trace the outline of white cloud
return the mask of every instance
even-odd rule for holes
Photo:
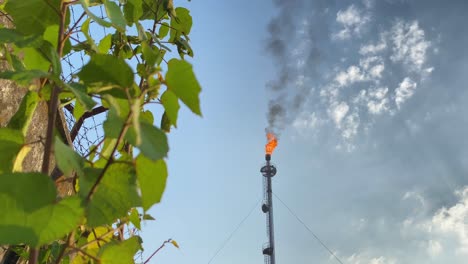
[[[373,88],[368,90],[361,90],[359,94],[354,98],[353,103],[362,105],[366,106],[370,114],[374,114],[375,115],[383,113],[389,110],[389,98],[387,97],[388,91],[388,87],[381,87],[377,88]]]
[[[406,77],[399,85],[396,89],[395,92],[395,102],[398,108],[400,108],[403,103],[410,98],[414,94],[415,90],[417,87],[417,83],[412,80],[408,77]]]
[[[393,44],[393,53],[390,59],[395,62],[402,62],[411,69],[416,71],[420,71],[426,61],[426,53],[432,42],[426,40],[424,31],[419,26],[417,21],[409,22],[398,21],[393,27],[391,31],[391,37]]]
[[[321,120],[320,119],[315,112],[311,113],[304,113],[294,120],[293,125],[294,128],[299,131],[303,131],[316,128],[321,124]]]
[[[468,219],[468,186],[461,190],[455,193],[459,198],[458,203],[448,208],[444,207],[437,211],[433,217],[431,223],[431,229],[434,232],[449,235],[455,236],[458,243],[458,247],[457,250],[462,253],[468,253],[468,224],[465,219]]]
[[[427,248],[427,252],[431,257],[435,257],[441,254],[443,250],[442,246],[440,242],[436,240],[429,240],[428,243]]]
[[[338,85],[342,87],[356,82],[363,81],[367,80],[367,78],[358,66],[352,65],[345,71],[343,71],[339,72],[335,78],[335,80],[338,84]]]
[[[361,46],[359,53],[362,55],[372,55],[381,52],[387,48],[387,44],[384,38],[382,37],[379,43],[375,44],[368,44]]]
[[[369,256],[369,254],[354,254],[352,255],[346,259],[348,264],[395,264],[397,263],[395,259],[382,256],[376,257]]]
[[[350,37],[354,34],[359,36],[362,32],[365,26],[370,20],[370,16],[364,13],[364,11],[360,9],[353,5],[350,5],[345,11],[341,10],[337,12],[336,21],[343,27],[338,33],[334,34],[334,38],[342,40],[352,38]]]
[[[358,131],[359,126],[360,122],[358,113],[354,113],[349,115],[345,118],[345,119],[343,123],[342,130],[342,137],[346,140],[352,140],[356,135]]]
[[[341,123],[344,117],[345,117],[349,110],[349,108],[348,104],[344,102],[339,102],[341,103],[336,103],[332,105],[331,106],[328,110],[329,114],[337,127],[339,128],[341,127]]]

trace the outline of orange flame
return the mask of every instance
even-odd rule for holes
[[[267,154],[271,155],[276,147],[278,143],[278,141],[276,137],[273,133],[267,133],[267,138],[268,142],[265,146],[265,148],[266,154]]]

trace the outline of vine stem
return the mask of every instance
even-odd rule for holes
[[[107,162],[99,175],[97,179],[91,188],[86,198],[86,203],[87,203],[91,200],[92,196],[95,192],[99,184],[103,178],[105,174],[105,173],[112,163],[114,154],[118,147],[118,146],[123,139],[129,127],[129,122],[133,115],[132,111],[130,111],[120,132],[117,141],[114,146],[110,155],[109,161]]]
[[[53,141],[54,129],[57,115],[58,107],[58,98],[60,90],[58,86],[54,85],[52,89],[51,97],[48,104],[48,119],[44,149],[43,161],[42,163],[41,172],[44,174],[49,174],[50,158],[51,158]],[[66,18],[67,9],[68,5],[61,0],[60,8],[60,12],[58,13],[60,20],[58,36],[57,52],[60,59],[63,53],[63,47],[62,43],[63,41]],[[29,264],[37,264],[39,252],[38,248],[31,248],[29,255]]]

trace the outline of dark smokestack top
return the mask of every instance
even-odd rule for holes
[[[265,160],[268,161],[272,160],[271,159],[271,155],[270,154],[266,154],[265,156]]]

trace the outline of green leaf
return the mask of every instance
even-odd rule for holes
[[[193,72],[192,65],[184,60],[172,59],[168,63],[168,70],[165,77],[168,88],[194,113],[201,116],[200,104],[199,99],[199,95],[201,88]]]
[[[133,71],[130,67],[124,60],[111,55],[105,54],[93,54],[91,58],[90,62],[84,66],[78,75],[82,81],[86,84],[99,86],[112,85],[116,85],[122,87],[131,87],[133,83],[134,79]]]
[[[84,172],[83,173],[84,165],[84,160],[81,156],[68,146],[61,142],[61,140],[57,137],[55,138],[54,149],[55,157],[57,166],[63,173],[66,178],[71,177],[74,170],[79,176],[82,176]]]
[[[127,264],[134,263],[134,256],[141,248],[141,237],[135,236],[121,242],[110,243],[104,246],[99,253],[98,257],[101,264]]]
[[[90,201],[86,209],[87,221],[88,225],[92,227],[96,227],[101,225],[113,223],[116,219],[127,215],[128,211],[133,207],[140,206],[141,200],[137,192],[135,172],[133,166],[126,163],[114,163],[109,166]],[[86,197],[90,190],[92,185],[96,182],[98,176],[102,170],[85,170],[85,171],[84,177],[80,177],[80,192],[82,197]]]
[[[149,214],[144,214],[143,216],[143,220],[156,220],[154,217]]]
[[[153,50],[151,46],[145,41],[146,42],[142,42],[142,52],[146,61],[148,65],[152,66],[156,63],[157,55]]]
[[[48,71],[50,66],[50,62],[44,57],[38,49],[34,48],[22,48],[18,53],[23,55],[23,62],[26,68],[26,69],[33,70],[40,70],[44,72]]]
[[[105,8],[107,16],[108,16],[111,21],[114,28],[121,32],[125,32],[126,26],[126,21],[122,12],[119,7],[116,3],[109,0],[105,0],[104,3]]]
[[[21,130],[23,135],[26,136],[26,134],[39,101],[39,97],[37,93],[32,91],[28,91],[23,98],[18,110],[15,114],[10,120],[7,126],[12,129]]]
[[[98,52],[102,54],[107,54],[108,52],[111,47],[112,41],[112,34],[108,34],[102,39],[101,40],[98,46]]]
[[[92,109],[96,104],[96,103],[87,93],[87,92],[86,86],[83,85],[78,83],[70,83],[70,84],[66,86],[75,96],[77,100],[85,109],[86,110],[92,110]]]
[[[164,7],[162,2],[167,2],[167,0],[161,1],[145,1],[147,0],[143,1],[143,14],[140,18],[140,20],[146,20],[150,19],[155,20],[161,20],[166,16],[167,12],[166,8]],[[154,13],[157,12],[157,14]]]
[[[0,44],[9,43],[14,43],[17,47],[21,48],[29,46],[30,47],[38,47],[42,43],[42,39],[37,35],[31,35],[25,36],[21,33],[16,30],[17,29],[0,28]]]
[[[61,66],[60,59],[58,55],[56,50],[52,44],[47,41],[44,41],[39,49],[39,52],[50,62],[52,66],[52,70],[53,74],[59,78],[60,76],[61,70]]]
[[[91,244],[86,248],[91,249],[97,249],[101,247],[103,245],[110,242],[112,237],[112,235],[108,235],[104,238],[103,236],[110,231],[109,228],[105,227],[97,227],[91,232],[87,238],[87,242]]]
[[[96,52],[98,51],[98,47],[96,47],[96,45],[94,41],[90,35],[89,32],[89,27],[91,20],[91,18],[89,18],[85,20],[81,26],[81,30],[83,34],[84,35],[85,35],[87,42],[86,44],[90,45],[92,51]]]
[[[124,14],[129,26],[130,26],[134,23],[138,22],[140,17],[143,15],[142,0],[127,0],[126,4],[124,6]]]
[[[112,25],[113,24],[97,16],[89,10],[90,2],[90,0],[80,0],[80,2],[87,15],[95,21],[100,25],[106,27],[111,27]]]
[[[36,173],[9,173],[0,175],[0,180],[2,183],[0,186],[0,211],[5,212],[0,219],[0,244],[19,244],[23,243],[36,247],[53,241],[62,237],[73,229],[79,222],[83,214],[79,199],[75,196],[66,198],[57,203],[56,200],[56,192],[54,184],[47,175]]]
[[[145,110],[147,111],[142,111],[140,114],[140,120],[141,122],[145,122],[151,124],[153,124],[154,120],[154,118],[152,112],[149,110]]]
[[[173,42],[176,39],[183,35],[189,35],[192,25],[192,18],[188,9],[180,7],[179,7],[175,9],[177,15],[177,19],[171,19],[171,25],[169,42]]]
[[[161,130],[162,130],[167,133],[169,133],[171,129],[171,122],[168,117],[166,112],[164,112],[161,118],[161,125],[160,123]]]
[[[12,170],[14,162],[18,153],[19,153],[23,145],[24,141],[24,137],[20,130],[16,130],[8,128],[0,128],[0,173],[10,172]]]
[[[160,202],[165,188],[168,174],[166,164],[163,160],[159,160],[153,161],[144,156],[140,154],[136,160],[136,166],[137,178],[138,182],[141,192],[141,196],[143,209],[146,211],[150,209],[152,205]]]
[[[131,127],[127,132],[125,139],[129,142],[134,146],[138,147],[143,154],[152,160],[157,160],[166,157],[169,149],[166,134],[162,131],[151,124],[144,122],[140,122],[141,136],[141,144],[136,144],[136,135],[135,130]]]
[[[177,96],[170,90],[166,90],[161,97],[161,101],[164,107],[166,113],[172,125],[173,123],[174,127],[177,127],[177,124],[178,112],[180,108],[179,102]]]
[[[30,0],[26,1],[22,0],[10,0],[6,3],[5,9],[9,15],[13,18],[16,29],[23,34],[28,35],[36,34],[41,35],[49,25],[60,24],[60,18],[58,12],[60,9],[60,0],[49,0],[47,4],[42,0]]]
[[[0,79],[6,79],[14,81],[21,85],[25,86],[29,85],[32,81],[37,79],[40,78],[48,77],[49,75],[48,73],[40,70],[29,70],[25,71],[4,71],[0,72]]]
[[[77,122],[78,121],[80,117],[81,118],[86,111],[86,110],[82,104],[78,101],[76,101],[74,105],[73,112],[73,116]]]
[[[163,22],[165,23],[162,23],[159,29],[158,37],[161,39],[164,39],[167,35],[169,32],[170,27],[168,23],[167,22]]]
[[[43,35],[43,39],[49,42],[53,45],[55,51],[56,50],[57,50],[58,39],[59,31],[59,26],[60,25],[56,24],[47,27]],[[69,39],[68,38],[65,42],[63,52],[62,56],[68,54],[71,50],[71,43]]]
[[[133,208],[130,213],[129,218],[130,222],[138,229],[141,230],[141,220],[139,216],[139,213],[137,209]]]

